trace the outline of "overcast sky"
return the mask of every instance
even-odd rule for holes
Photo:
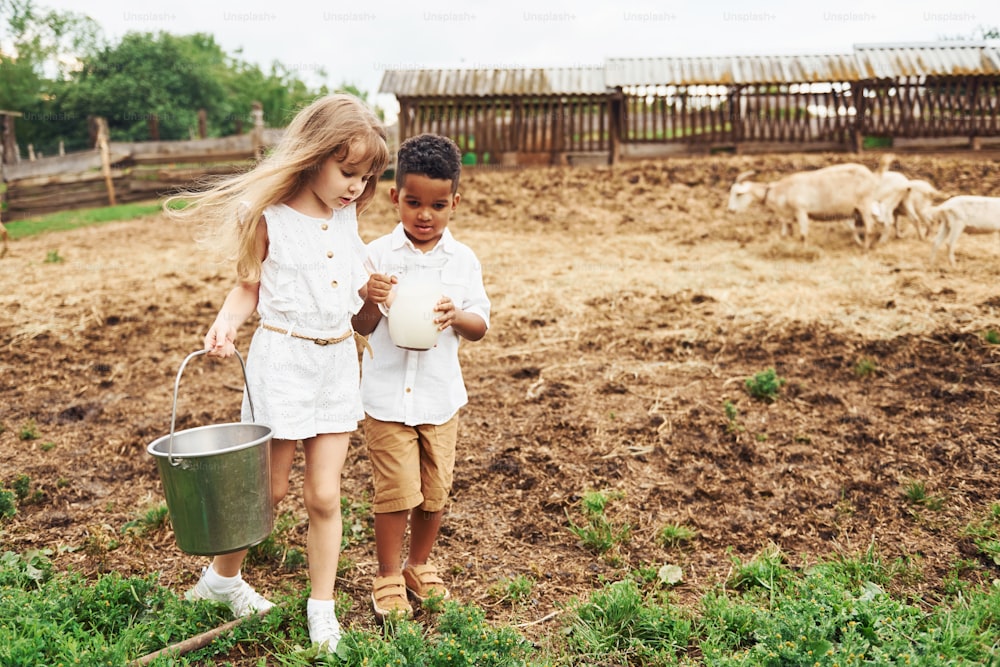
[[[370,94],[369,99],[393,111],[395,98],[376,95],[384,72],[391,69],[434,68],[508,68],[601,66],[606,58],[625,57],[851,53],[855,44],[932,42],[943,38],[972,37],[980,29],[1000,26],[1000,4],[995,0],[820,1],[800,0],[747,0],[647,2],[640,0],[601,1],[591,0],[452,0],[340,2],[233,0],[34,0],[37,7],[83,12],[96,20],[109,40],[116,41],[127,32],[211,33],[226,52],[266,68],[278,60],[312,85],[324,83],[333,88],[347,82]]]

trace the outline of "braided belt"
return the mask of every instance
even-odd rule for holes
[[[323,346],[340,343],[354,336],[355,331],[351,330],[340,336],[331,338],[320,338],[307,336],[294,332],[290,332],[284,329],[266,324],[261,324],[262,328],[274,332],[284,335],[291,335],[292,337],[310,341],[317,345]]]
[[[312,342],[317,345],[323,346],[340,343],[353,337],[357,339],[368,353],[370,357],[373,357],[373,351],[367,339],[356,332],[351,330],[340,336],[329,338],[321,338],[306,336],[293,331],[291,332],[281,328],[266,324],[261,324],[261,328],[277,333]]]

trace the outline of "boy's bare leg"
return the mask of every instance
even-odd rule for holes
[[[408,509],[395,512],[376,513],[374,526],[378,564],[378,576],[400,575],[402,571],[401,557],[409,513]]]
[[[415,507],[410,513],[410,546],[407,561],[408,565],[421,565],[427,563],[436,540],[442,521],[444,511],[427,512]]]

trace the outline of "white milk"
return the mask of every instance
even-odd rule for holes
[[[401,277],[395,288],[395,293],[388,315],[389,333],[392,340],[398,347],[413,350],[426,350],[432,348],[436,343],[440,333],[434,320],[437,315],[433,309],[442,296],[443,290],[438,271],[424,270]]]

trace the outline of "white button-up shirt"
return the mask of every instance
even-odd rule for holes
[[[460,337],[451,327],[441,332],[435,347],[425,351],[406,350],[396,346],[389,337],[388,324],[384,316],[369,337],[374,356],[364,355],[361,381],[362,399],[366,413],[375,419],[412,425],[445,423],[469,401],[458,357]],[[446,260],[441,271],[444,292],[453,302],[456,308],[481,317],[488,328],[491,305],[483,284],[482,267],[472,249],[457,241],[447,228],[435,247],[426,254],[415,248],[407,238],[400,222],[392,232],[369,243],[367,247],[367,267],[370,271],[390,275],[399,275],[401,269],[414,259]]]

